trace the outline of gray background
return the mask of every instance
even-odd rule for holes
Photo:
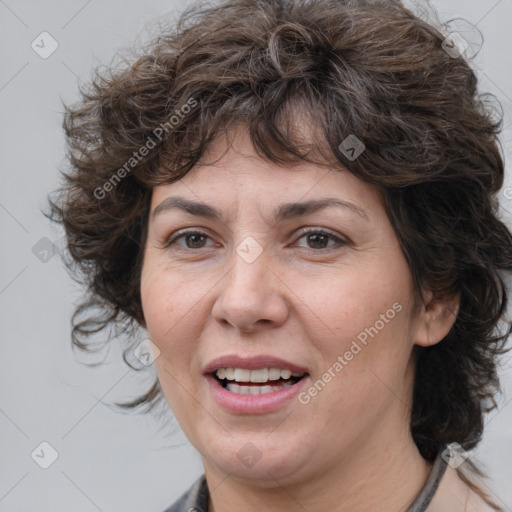
[[[179,430],[171,434],[176,421],[166,412],[164,429],[150,416],[117,414],[106,404],[134,397],[152,383],[153,367],[139,374],[121,363],[121,343],[114,341],[104,365],[92,369],[77,361],[69,342],[70,315],[81,291],[64,270],[58,256],[41,262],[47,238],[60,248],[62,233],[42,216],[47,194],[59,185],[58,169],[64,168],[64,140],[61,127],[63,104],[77,101],[77,82],[90,80],[93,68],[102,63],[108,64],[115,54],[138,38],[148,38],[144,26],[164,14],[172,18],[189,3],[159,0],[144,1],[98,0],[49,1],[0,0],[0,38],[1,46],[0,87],[0,134],[1,148],[0,226],[2,235],[0,270],[1,355],[0,360],[0,511],[139,511],[158,512],[171,503],[203,472],[200,458]],[[437,0],[433,2],[443,22],[458,15],[470,22],[465,26],[471,40],[471,25],[476,25],[484,35],[485,44],[475,60],[482,89],[496,94],[505,109],[504,151],[508,156],[507,187],[511,187],[510,168],[512,145],[512,31],[512,0]],[[489,473],[495,498],[512,511],[512,404],[512,367],[509,356],[503,361],[501,374],[504,391],[499,412],[490,413],[483,442],[471,456],[481,461]],[[60,46],[48,59],[42,59],[31,47],[31,43],[42,31],[48,31]],[[58,459],[47,470],[37,466],[30,454],[45,440],[58,452]],[[509,223],[512,218],[512,187],[501,193],[503,213]]]

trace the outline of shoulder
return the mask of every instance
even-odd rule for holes
[[[209,495],[205,475],[203,474],[194,482],[190,488],[186,491],[171,505],[162,512],[208,512],[208,507]]]
[[[454,512],[496,512],[496,509],[490,506],[480,495],[478,491],[480,489],[486,494],[485,486],[483,482],[470,471],[460,467],[456,469],[447,464],[445,473],[433,498],[426,512],[444,512],[447,510]]]

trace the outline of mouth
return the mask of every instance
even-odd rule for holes
[[[275,367],[254,369],[221,367],[209,374],[219,383],[222,388],[231,393],[242,395],[262,395],[280,391],[288,387],[295,385],[300,381],[310,375],[306,372],[293,372],[289,369],[273,368]]]
[[[255,356],[242,356],[238,354],[226,354],[211,361],[204,367],[203,372],[208,385],[209,392],[217,404],[227,413],[239,415],[272,413],[293,406],[295,399],[302,389],[306,387],[310,381],[309,368],[272,355],[262,354]]]

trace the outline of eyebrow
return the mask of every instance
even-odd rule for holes
[[[328,207],[341,207],[350,210],[369,222],[369,218],[365,211],[354,203],[336,198],[323,198],[302,202],[285,203],[279,206],[273,213],[274,219],[278,222],[288,219],[307,215]],[[191,215],[214,219],[224,221],[223,216],[217,209],[204,203],[192,201],[181,197],[168,197],[161,202],[153,211],[153,217],[170,210],[175,209],[180,209]]]

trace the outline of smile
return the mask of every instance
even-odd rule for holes
[[[297,396],[311,381],[309,374],[305,374],[301,377],[295,377],[291,376],[287,379],[280,378],[276,380],[259,383],[249,382],[238,382],[233,379],[221,379],[214,373],[210,373],[205,376],[207,387],[215,403],[227,412],[237,414],[262,414],[275,412],[283,408],[292,406]]]
[[[223,388],[232,393],[243,395],[255,395],[266,394],[282,390],[295,384],[306,374],[302,372],[294,373],[287,369],[273,368],[263,368],[251,370],[240,368],[219,368],[215,373],[215,377],[219,382]]]

